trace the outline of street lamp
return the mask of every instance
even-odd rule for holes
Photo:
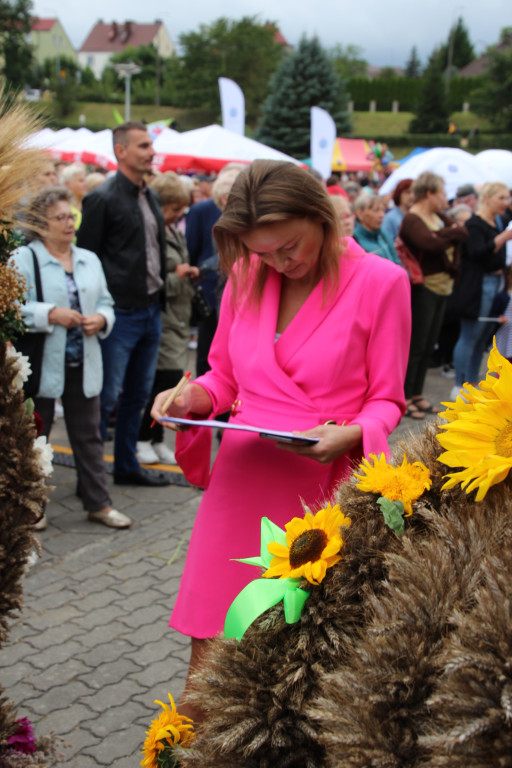
[[[139,74],[142,70],[142,68],[132,62],[127,62],[114,65],[114,68],[118,75],[125,78],[125,122],[130,122],[130,106],[131,84],[131,79],[133,75]]]

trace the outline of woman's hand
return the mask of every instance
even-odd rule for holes
[[[199,275],[199,271],[197,267],[194,267],[186,263],[176,265],[175,272],[181,280],[183,280],[188,277],[189,278],[197,277]]]
[[[83,331],[86,336],[91,336],[96,334],[105,328],[106,324],[106,319],[102,314],[96,313],[89,316],[82,318]]]
[[[319,443],[309,445],[277,443],[278,448],[311,458],[323,464],[328,464],[353,449],[361,445],[362,441],[362,428],[358,425],[341,426],[324,424],[303,432],[294,432],[297,436],[312,437],[319,437]]]
[[[83,317],[81,313],[75,310],[65,308],[55,307],[48,313],[48,320],[50,324],[58,324],[68,329],[76,327],[82,323]]]
[[[155,399],[151,412],[151,416],[155,421],[159,421],[163,416],[171,416],[181,418],[197,417],[203,418],[209,415],[212,410],[212,403],[208,394],[204,388],[194,383],[189,383],[183,389],[180,394],[168,408],[163,413],[163,408],[167,400],[174,390],[173,388],[159,393]],[[171,423],[163,421],[162,425],[174,431],[182,431],[181,425]]]

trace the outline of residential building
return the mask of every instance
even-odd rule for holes
[[[162,21],[158,20],[152,23],[141,24],[130,21],[105,23],[101,20],[95,24],[78,52],[78,60],[81,67],[89,67],[98,79],[109,62],[113,54],[123,51],[129,46],[135,48],[140,46],[153,44],[161,58],[168,58],[174,55],[174,46]]]
[[[38,64],[42,65],[46,59],[52,59],[64,56],[75,61],[77,60],[76,52],[58,18],[39,18],[35,17],[32,23],[29,41],[32,44],[34,56]]]

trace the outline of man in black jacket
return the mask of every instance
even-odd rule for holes
[[[165,229],[158,198],[144,183],[144,174],[150,170],[154,152],[150,136],[143,123],[126,123],[113,130],[114,150],[118,163],[118,173],[84,197],[81,224],[76,244],[97,253],[101,260],[109,289],[115,301],[116,321],[111,335],[102,342],[104,381],[101,397],[101,434],[105,440],[109,418],[117,402],[114,456],[114,482],[118,484],[168,485],[165,475],[155,475],[142,469],[136,457],[136,446],[142,413],[150,393],[155,371],[161,332],[161,309],[165,300]]]

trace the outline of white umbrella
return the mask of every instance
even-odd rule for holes
[[[163,171],[167,170],[196,171],[219,171],[226,163],[235,161],[249,163],[256,159],[271,159],[287,161],[300,164],[297,160],[272,148],[246,137],[232,132],[216,124],[175,135],[170,134],[166,129],[154,141],[156,167]]]
[[[391,194],[400,180],[408,178],[416,178],[425,171],[432,171],[444,179],[448,199],[454,199],[457,189],[464,184],[480,185],[493,179],[491,174],[481,166],[476,157],[463,150],[455,148],[444,148],[440,147],[426,151],[411,158],[392,173],[380,188],[380,194]]]
[[[481,152],[476,155],[477,160],[485,171],[492,175],[492,180],[502,182],[512,189],[512,152],[501,149],[489,149]]]

